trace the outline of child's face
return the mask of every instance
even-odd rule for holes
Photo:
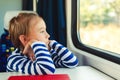
[[[30,29],[30,33],[28,37],[30,39],[28,40],[34,39],[39,41],[44,42],[47,44],[49,43],[49,39],[50,35],[47,33],[46,28],[45,22],[40,18],[37,17],[37,20],[36,18],[32,20],[31,21],[30,25],[31,25]]]

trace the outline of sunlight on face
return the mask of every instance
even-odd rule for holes
[[[47,43],[49,42],[49,37],[51,36],[47,33],[46,29],[46,25],[43,19],[38,17],[36,17],[32,20],[31,21],[30,26],[31,24],[29,38],[30,40],[33,39]]]

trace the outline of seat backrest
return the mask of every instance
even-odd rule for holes
[[[32,11],[8,11],[5,13],[4,20],[4,27],[7,31],[9,28],[9,21],[14,17],[18,15],[19,13],[24,12],[29,13],[33,13],[38,14],[36,12]]]

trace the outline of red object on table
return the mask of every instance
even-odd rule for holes
[[[53,74],[51,75],[29,75],[15,76],[11,76],[7,79],[10,80],[70,80],[69,76],[66,74]]]

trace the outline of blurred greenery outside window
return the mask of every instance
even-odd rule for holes
[[[87,45],[93,46],[98,48],[106,50],[120,54],[120,0],[80,0],[80,28],[77,28],[81,30],[79,30],[81,42]]]

